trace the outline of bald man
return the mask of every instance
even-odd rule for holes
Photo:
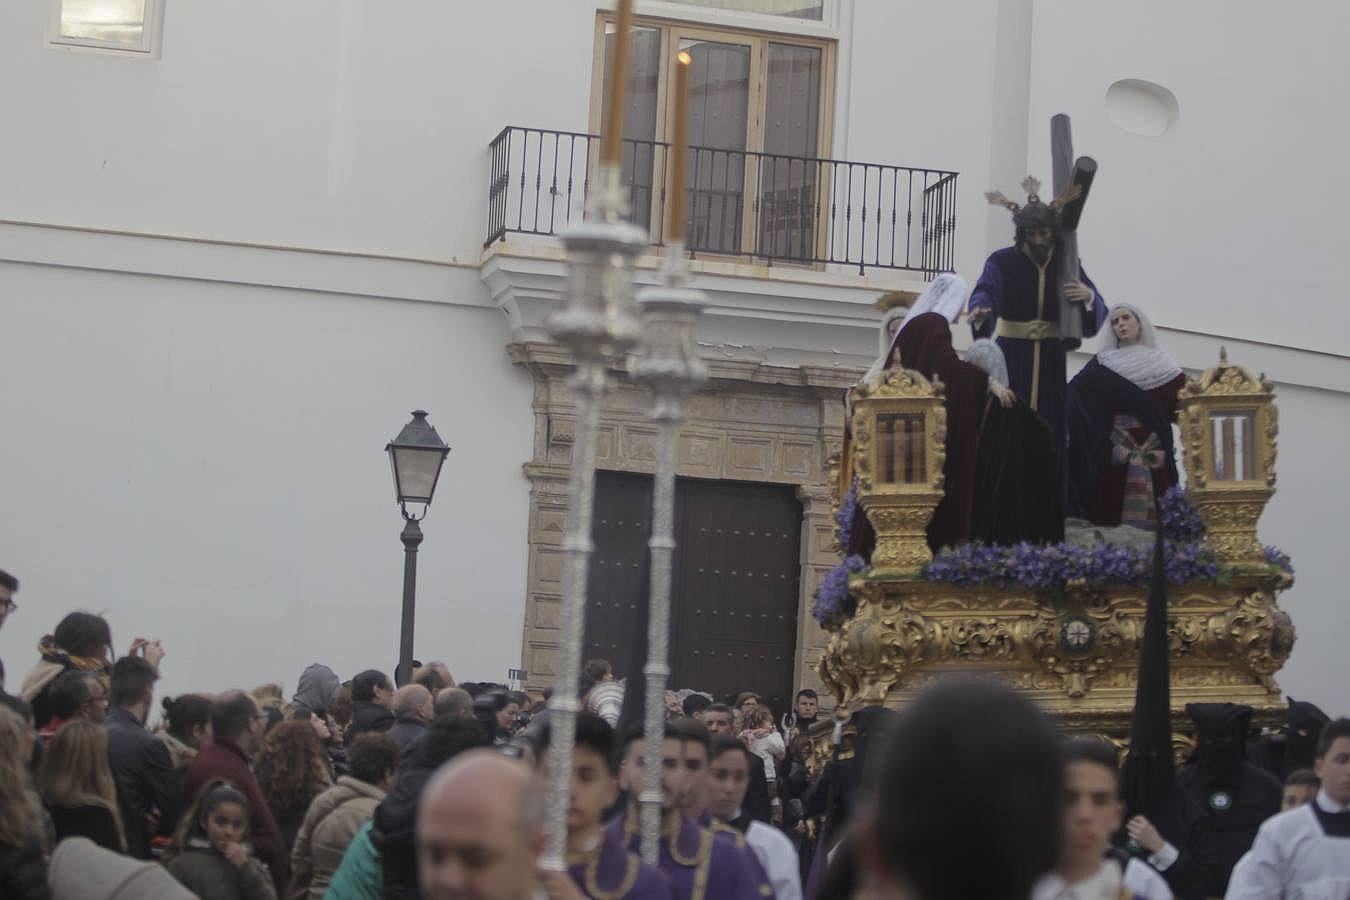
[[[487,749],[464,752],[441,768],[426,786],[418,809],[416,836],[420,885],[425,900],[530,900],[541,887],[537,864],[544,847],[542,786],[524,764]]]
[[[400,688],[395,692],[393,700],[393,711],[396,717],[395,723],[387,732],[398,744],[401,750],[407,749],[408,745],[421,736],[433,716],[433,699],[430,691],[418,684],[409,684]]]
[[[466,691],[458,687],[448,687],[439,691],[436,695],[434,703],[434,714],[436,718],[455,718],[470,719],[474,718],[473,709],[473,697]]]

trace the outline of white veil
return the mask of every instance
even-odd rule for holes
[[[935,312],[941,314],[950,322],[955,321],[964,305],[968,291],[968,284],[960,276],[950,273],[944,273],[936,276],[920,296],[911,310],[907,322],[924,313]]]
[[[1143,390],[1151,390],[1169,382],[1183,372],[1170,355],[1158,347],[1155,329],[1148,317],[1133,304],[1118,304],[1110,308],[1107,319],[1117,311],[1123,309],[1130,311],[1138,320],[1140,328],[1140,339],[1138,344],[1121,347],[1113,329],[1108,329],[1102,340],[1103,348],[1097,352],[1097,358],[1100,363],[1133,383]]]
[[[964,361],[977,366],[986,372],[991,381],[995,382],[1001,386],[1007,388],[1009,380],[1006,363],[1006,359],[1002,350],[994,340],[986,338],[982,338],[974,341],[963,355]]]

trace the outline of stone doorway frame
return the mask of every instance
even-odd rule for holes
[[[862,370],[849,367],[776,366],[757,361],[706,358],[711,377],[704,389],[689,399],[677,455],[678,476],[793,485],[803,508],[796,648],[794,652],[794,685],[824,691],[815,669],[827,637],[810,614],[813,595],[823,575],[838,562],[830,500],[828,458],[841,444],[844,424],[843,392],[859,378]],[[552,686],[555,677],[562,581],[562,541],[567,500],[567,484],[575,422],[568,353],[561,348],[541,341],[508,344],[510,359],[530,374],[533,387],[533,457],[523,468],[531,483],[527,575],[522,660],[530,690]],[[599,469],[648,474],[653,473],[655,426],[647,419],[648,393],[624,379],[608,394],[602,413],[598,452]]]

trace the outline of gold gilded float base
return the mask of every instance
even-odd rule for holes
[[[1005,590],[915,581],[869,580],[864,576],[856,581],[857,613],[834,629],[816,671],[845,711],[881,704],[898,709],[927,685],[946,674],[961,673],[994,677],[1025,693],[1070,730],[1093,732],[1120,739],[1127,735],[1135,699],[1137,659],[1143,634],[1147,592],[1142,586],[1073,590],[1060,597],[1017,588]],[[1275,602],[1279,578],[1265,574],[1236,576],[1226,583],[1202,583],[1170,588],[1168,626],[1173,719],[1182,726],[1184,705],[1191,702],[1234,702],[1253,706],[1257,723],[1279,721],[1285,707],[1274,676],[1288,658],[1294,642],[1293,623]]]

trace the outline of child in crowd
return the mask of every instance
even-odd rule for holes
[[[267,869],[253,856],[245,840],[250,831],[251,809],[245,796],[232,785],[222,781],[207,786],[191,809],[185,815],[166,858],[168,870],[177,880],[204,900],[276,900],[276,892]]]
[[[777,784],[777,763],[785,757],[786,749],[782,735],[775,728],[772,711],[765,706],[743,707],[744,729],[739,736],[748,749],[763,760],[766,779],[774,821],[781,820],[781,801]]]

